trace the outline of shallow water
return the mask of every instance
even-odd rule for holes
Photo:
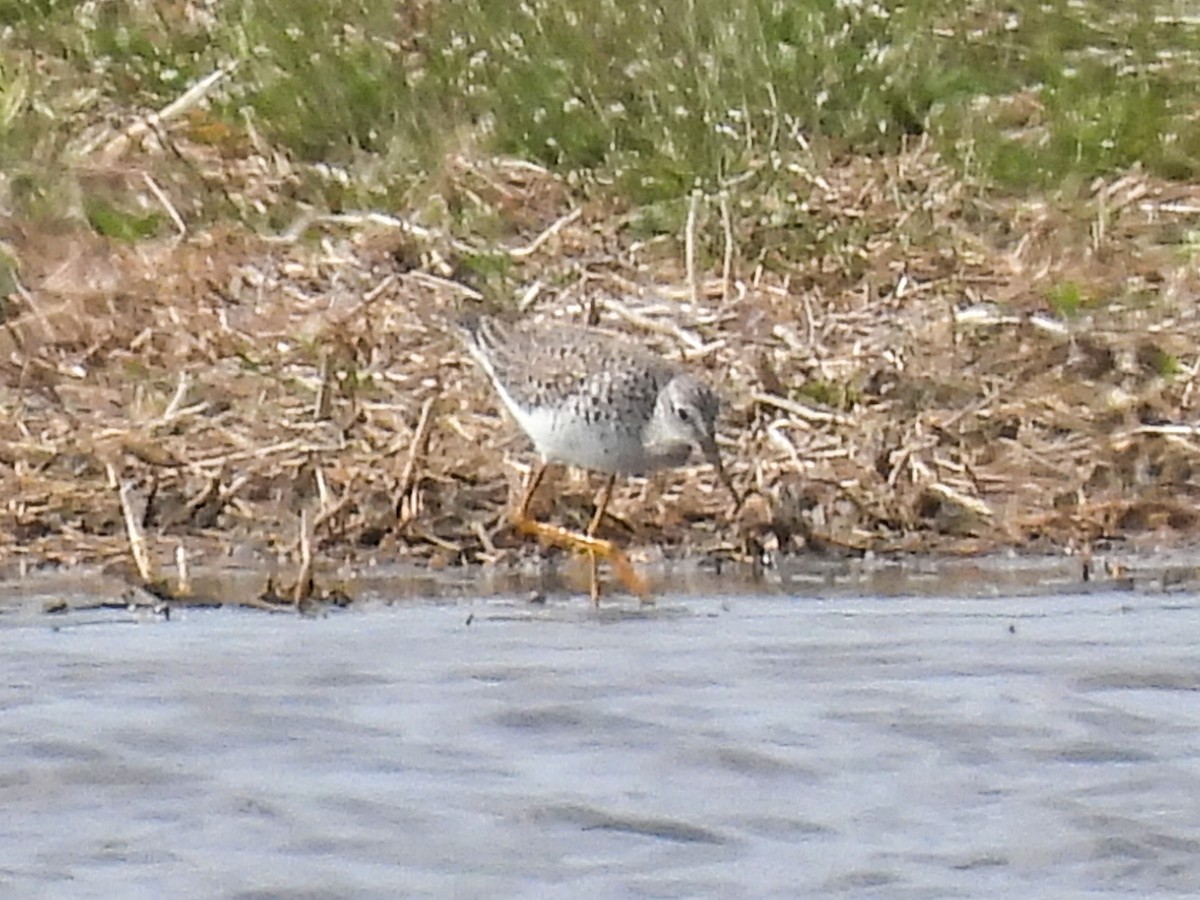
[[[915,897],[1200,894],[1200,602],[1194,594],[1100,592],[1069,596],[777,596],[667,597],[648,610],[619,603],[596,612],[583,600],[422,603],[339,612],[317,620],[228,610],[177,610],[169,622],[116,611],[2,620],[3,699],[0,703],[0,894],[6,897],[368,897],[425,896],[586,897]]]

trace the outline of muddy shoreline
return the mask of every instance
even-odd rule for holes
[[[861,243],[785,260],[687,272],[671,243],[637,241],[606,207],[577,203],[555,176],[522,174],[509,188],[530,198],[520,225],[486,250],[507,263],[505,282],[491,286],[462,268],[463,242],[393,220],[311,225],[303,240],[270,241],[236,229],[126,246],[77,231],[52,235],[10,221],[3,236],[21,265],[0,336],[5,417],[0,429],[0,565],[29,567],[91,565],[171,570],[181,556],[192,566],[271,563],[285,580],[302,573],[406,561],[437,571],[464,565],[519,567],[545,553],[514,534],[505,515],[532,460],[530,448],[446,327],[466,307],[558,320],[598,322],[702,373],[724,397],[720,442],[730,473],[749,501],[735,515],[704,465],[619,484],[604,532],[644,562],[664,557],[753,565],[797,558],[901,554],[1090,553],[1096,546],[1187,547],[1195,545],[1199,415],[1200,277],[1170,241],[1194,188],[1129,177],[1096,185],[1076,210],[990,199],[969,193],[930,157],[914,152],[901,169],[860,159],[830,170],[810,202],[827,221],[870,220]],[[575,529],[586,523],[600,481],[564,470],[545,485],[533,514]],[[1100,247],[1085,226],[1090,203],[1105,203],[1108,230]],[[933,223],[922,247],[902,240],[918,209]],[[1046,304],[1066,283],[1079,286],[1080,305]],[[512,174],[497,162],[488,173],[500,181]]]
[[[1169,594],[1200,591],[1200,570],[1191,551],[1129,553],[1123,550],[1085,559],[1071,556],[1010,553],[968,558],[939,555],[840,559],[797,556],[766,568],[733,563],[717,567],[702,557],[641,564],[640,570],[653,588],[647,604],[613,586],[599,610],[588,603],[586,565],[564,554],[530,559],[513,566],[467,565],[435,572],[420,562],[377,563],[365,567],[318,570],[315,577],[324,595],[313,595],[297,606],[287,598],[269,596],[269,586],[281,580],[265,566],[208,565],[191,572],[186,592],[168,578],[169,599],[144,590],[130,567],[99,568],[91,565],[5,571],[0,579],[0,617],[10,624],[55,619],[130,622],[170,619],[172,611],[221,606],[280,613],[324,615],[343,607],[363,612],[412,603],[484,605],[519,616],[537,616],[541,610],[570,606],[584,613],[633,615],[671,609],[690,598],[790,596],[798,601],[869,596],[894,598],[941,597],[986,601],[1019,597],[1134,593]]]

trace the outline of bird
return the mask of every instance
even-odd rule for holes
[[[529,319],[507,322],[495,317],[469,313],[457,325],[465,349],[485,373],[504,406],[532,442],[542,461],[532,470],[511,519],[517,529],[551,543],[588,552],[590,560],[590,596],[597,605],[601,599],[596,557],[606,558],[625,585],[644,599],[649,595],[645,582],[614,543],[595,537],[618,477],[644,475],[685,464],[697,447],[731,495],[736,509],[741,500],[723,464],[715,436],[720,400],[708,384],[681,366],[616,333],[595,327]],[[530,518],[529,505],[549,466],[558,464],[605,473],[608,477],[586,531],[579,533]]]

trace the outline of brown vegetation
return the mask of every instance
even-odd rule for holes
[[[304,551],[321,563],[411,558],[436,566],[509,560],[534,551],[511,532],[505,514],[531,453],[445,325],[467,303],[506,304],[525,315],[600,320],[704,371],[725,396],[724,449],[735,480],[752,495],[735,518],[704,466],[620,486],[609,533],[646,554],[707,554],[750,559],[809,550],[984,552],[1004,547],[1058,549],[1110,538],[1189,539],[1195,532],[1199,336],[1194,233],[1200,190],[1137,176],[1095,183],[1069,209],[986,196],[951,176],[923,147],[889,160],[847,160],[819,173],[796,172],[790,221],[803,220],[818,251],[801,256],[790,233],[722,214],[716,198],[700,198],[685,234],[646,239],[636,235],[624,210],[597,203],[577,206],[571,191],[550,174],[524,163],[453,159],[446,184],[495,209],[506,230],[486,251],[503,272],[498,285],[471,260],[479,248],[390,216],[313,218],[278,240],[220,229],[130,245],[8,220],[0,235],[17,266],[0,333],[4,419],[0,431],[0,558],[29,564],[127,561],[131,535],[143,534],[151,568],[183,549],[193,563],[283,561],[293,573]],[[574,526],[586,521],[596,481],[568,472],[542,498],[540,513]]]

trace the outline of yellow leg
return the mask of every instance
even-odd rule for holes
[[[595,559],[599,556],[609,561],[618,577],[627,588],[641,598],[646,599],[649,594],[648,584],[636,571],[626,556],[612,542],[596,538],[592,534],[598,526],[608,502],[615,477],[608,483],[602,497],[602,502],[589,525],[588,534],[580,534],[561,527],[536,521],[529,516],[528,512],[533,496],[544,477],[548,464],[543,462],[532,474],[526,487],[521,502],[511,516],[511,521],[520,532],[534,536],[545,543],[588,553],[592,561],[592,575],[591,594],[595,603],[599,601],[599,583],[596,576]]]
[[[610,475],[603,488],[594,514],[585,533],[588,538],[593,538],[602,520],[610,500],[616,477],[615,475]],[[589,551],[590,593],[594,605],[598,606],[600,601],[600,582],[598,576],[598,566],[597,557],[595,551]]]
[[[537,469],[533,470],[525,487],[521,502],[511,518],[519,527],[521,523],[529,521],[528,510],[535,492],[540,485],[549,466],[547,462],[541,462]]]

